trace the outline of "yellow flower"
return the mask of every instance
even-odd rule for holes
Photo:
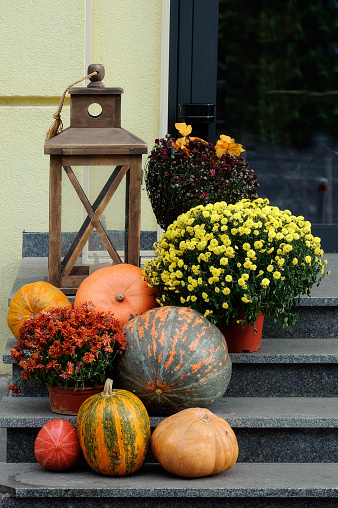
[[[238,279],[238,285],[239,285],[244,289],[248,288],[247,287],[247,286],[244,279],[243,278],[239,278],[241,279]]]
[[[229,307],[228,303],[224,302],[222,305],[223,308],[226,309]]]
[[[230,289],[227,287],[223,289],[222,292],[225,296],[226,295],[230,294]]]
[[[261,285],[265,288],[270,284],[270,280],[266,278],[264,278],[263,280],[262,278]]]
[[[281,275],[282,274],[278,271],[277,271],[273,273],[273,278],[277,280],[278,279],[280,279]]]
[[[273,267],[271,264],[267,266],[267,270],[268,272],[272,272],[274,268]]]
[[[175,127],[183,137],[189,136],[189,135],[192,131],[192,126],[190,125],[186,125],[186,123],[175,123]]]
[[[239,156],[244,150],[241,144],[237,144],[234,139],[228,136],[224,135],[220,135],[220,138],[215,145],[216,151],[217,156],[222,156],[226,151],[234,155]]]
[[[243,250],[248,251],[249,251],[251,247],[249,243],[248,244],[247,242],[243,244]]]
[[[256,252],[253,250],[251,249],[247,252],[247,256],[252,259],[255,259],[256,257]]]
[[[311,265],[311,257],[310,256],[306,256],[305,258],[305,262],[310,265]]]
[[[164,283],[167,283],[169,280],[169,276],[167,272],[164,272],[161,274],[161,278]]]
[[[225,279],[227,282],[231,282],[232,280],[232,276],[230,275],[226,275]]]
[[[293,248],[292,247],[290,244],[285,244],[283,247],[283,254],[287,253],[291,251],[292,251]]]
[[[295,258],[292,260],[292,264],[295,265],[299,264],[298,263],[298,259],[296,258]]]

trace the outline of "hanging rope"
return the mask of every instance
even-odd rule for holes
[[[52,138],[62,131],[63,125],[61,118],[61,112],[66,94],[68,90],[77,84],[86,79],[88,79],[94,75],[99,73],[95,71],[91,73],[73,83],[66,88],[61,98],[57,111],[53,115],[54,121],[47,132],[46,137],[46,141]]]

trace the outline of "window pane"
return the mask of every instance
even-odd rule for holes
[[[217,134],[228,134],[247,149],[243,154],[256,173],[261,184],[260,196],[269,198],[271,203],[282,208],[289,208],[294,214],[302,214],[313,223],[338,223],[338,210],[334,198],[338,191],[338,2],[328,0],[316,1],[309,0],[261,1],[243,0],[236,2],[229,0],[220,0],[217,113]]]

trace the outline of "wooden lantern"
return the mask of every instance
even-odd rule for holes
[[[70,99],[70,127],[61,132],[51,139],[45,141],[44,153],[50,155],[49,224],[48,281],[68,294],[74,294],[81,282],[89,273],[89,266],[75,266],[77,261],[88,239],[95,227],[114,264],[121,263],[121,259],[99,220],[106,207],[122,180],[126,177],[125,243],[124,262],[140,266],[140,223],[141,201],[142,155],[147,153],[147,144],[121,127],[121,100],[122,88],[108,88],[103,85],[104,67],[100,64],[93,64],[88,67],[88,75],[96,71],[87,87],[74,87],[69,89]],[[82,225],[66,255],[61,260],[61,211],[62,167],[69,178],[88,215]],[[113,166],[116,167],[92,206],[89,201],[70,166],[97,166]],[[101,106],[101,113],[96,116],[90,115],[90,106],[95,104]]]

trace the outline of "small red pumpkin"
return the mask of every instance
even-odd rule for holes
[[[80,285],[75,295],[74,307],[78,307],[85,303],[91,302],[97,310],[113,313],[115,318],[119,321],[121,327],[130,319],[148,310],[157,306],[156,297],[157,293],[157,289],[149,286],[143,278],[142,269],[133,265],[121,263],[99,269],[88,276]]]
[[[16,339],[19,339],[19,335],[20,329],[25,320],[35,316],[35,315],[44,310],[51,310],[52,308],[63,307],[72,308],[72,304],[67,297],[61,290],[47,282],[41,281],[37,281],[22,286],[13,297],[10,302],[7,317],[8,326]]]
[[[60,419],[55,419],[48,422],[41,428],[36,438],[34,446],[34,451],[37,462],[46,469],[51,470],[64,470],[69,468],[77,463],[81,456],[81,450],[76,430],[73,424],[66,420]]]
[[[190,408],[181,411],[163,420],[154,431],[151,438],[151,448],[154,456],[165,470],[179,476],[192,478],[218,474],[232,468],[237,460],[239,451],[236,436],[230,425],[222,418],[214,414],[210,410],[203,408]]]
[[[208,405],[223,396],[231,378],[232,366],[225,339],[220,330],[197,311],[186,307],[166,306],[152,309],[129,321],[123,329],[126,334],[127,348],[119,363],[118,374],[121,387],[134,393],[141,399],[150,414],[157,415],[169,415],[186,408],[198,405]]]

